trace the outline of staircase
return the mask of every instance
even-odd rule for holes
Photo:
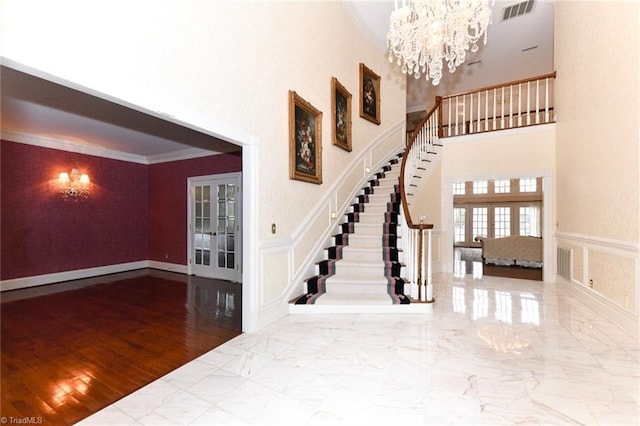
[[[306,280],[307,293],[295,299],[290,308],[290,313],[331,312],[403,312],[402,306],[411,304],[408,285],[402,277],[403,265],[400,261],[402,250],[398,248],[398,222],[401,209],[399,191],[399,182],[400,170],[399,154],[369,181],[369,185],[362,189],[340,227],[341,232],[333,236],[334,245],[325,249],[327,257],[317,264],[317,275]]]
[[[340,225],[341,232],[333,236],[334,245],[325,249],[325,259],[316,264],[317,274],[306,280],[305,294],[292,300],[289,306],[289,313],[355,313],[432,312],[434,301],[432,279],[432,251],[431,242],[433,225],[428,222],[421,193],[437,158],[444,138],[551,123],[555,122],[553,103],[553,81],[557,75],[553,73],[443,97],[437,97],[434,105],[407,140],[406,151],[381,169],[356,198],[352,211],[346,214],[346,221]]]

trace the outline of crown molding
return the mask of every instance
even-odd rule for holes
[[[89,145],[47,135],[40,135],[14,131],[6,129],[0,129],[0,136],[2,140],[42,147],[95,156],[129,162],[147,165],[198,158],[203,157],[221,154],[220,152],[200,149],[198,148],[186,148],[181,150],[168,153],[157,154],[146,156],[128,153],[120,151],[112,150],[93,145]]]

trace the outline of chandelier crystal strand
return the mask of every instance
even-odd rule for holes
[[[390,63],[396,62],[406,74],[413,75],[418,80],[423,74],[427,80],[431,79],[433,85],[438,85],[442,77],[443,64],[445,61],[451,74],[465,61],[467,49],[475,53],[478,49],[478,42],[482,37],[485,45],[487,41],[487,29],[491,22],[491,9],[495,0],[403,0],[400,8],[396,0],[396,6],[390,17],[390,27],[387,37]]]

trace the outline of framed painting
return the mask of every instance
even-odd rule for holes
[[[289,91],[289,134],[290,150],[290,178],[317,184],[322,184],[322,143],[321,139],[322,125],[322,113],[301,97],[294,91]]]
[[[374,72],[361,62],[359,75],[360,77],[360,117],[379,125],[381,121],[380,120],[380,77]]]
[[[352,152],[351,109],[352,94],[334,77],[332,77],[332,114],[333,144],[347,151]]]

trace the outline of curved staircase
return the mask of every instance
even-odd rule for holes
[[[290,313],[303,313],[312,311],[333,312],[398,312],[402,305],[410,305],[410,299],[405,293],[405,285],[408,293],[408,285],[402,277],[403,265],[400,261],[402,250],[398,248],[398,221],[401,209],[399,190],[399,182],[400,170],[399,155],[369,181],[369,185],[362,189],[340,227],[341,232],[333,236],[335,245],[325,249],[326,258],[317,264],[317,275],[306,280],[306,294],[293,300],[294,304],[290,306]]]

